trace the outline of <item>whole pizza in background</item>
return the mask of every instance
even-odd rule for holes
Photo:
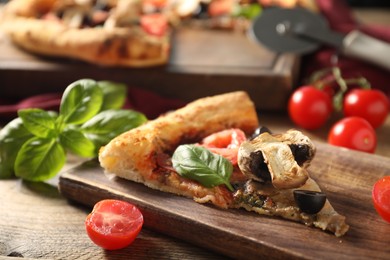
[[[166,20],[163,16],[147,17],[142,11],[142,3],[138,1],[95,1],[67,0],[63,1],[49,0],[14,0],[5,6],[3,11],[2,28],[10,38],[14,44],[30,52],[48,56],[72,58],[102,65],[117,65],[135,67],[143,67],[163,64],[167,61],[169,49],[169,31]],[[152,29],[150,22],[153,18],[155,20]]]
[[[262,6],[281,5],[280,1],[199,0],[54,0],[13,0],[4,6],[1,19],[0,29],[4,31],[14,44],[32,53],[48,56],[61,57],[85,61],[90,63],[107,66],[146,67],[166,64],[169,58],[171,31],[180,26],[187,26],[205,29],[221,29],[245,31],[252,18],[260,14]],[[312,1],[288,1],[282,4],[288,7],[299,5],[315,10]]]

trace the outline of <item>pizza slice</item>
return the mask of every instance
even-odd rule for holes
[[[176,16],[176,21],[186,26],[204,29],[217,29],[232,30],[242,32],[246,32],[249,28],[253,20],[256,16],[261,15],[262,9],[267,8],[271,8],[277,6],[285,8],[290,8],[299,7],[307,9],[314,12],[318,12],[318,7],[314,0],[291,0],[285,1],[281,0],[277,1],[267,0],[158,0],[161,2],[165,2],[164,8],[164,12],[169,13],[171,18]]]
[[[14,0],[4,6],[0,27],[9,37],[13,43],[22,48],[33,53],[47,56],[62,57],[81,60],[95,64],[108,66],[145,67],[166,64],[169,56],[170,40],[170,30],[167,19],[162,13],[144,13],[143,2],[138,0]]]
[[[258,131],[259,124],[255,107],[253,103],[245,92],[238,91],[197,100],[180,109],[161,116],[117,137],[99,151],[99,162],[107,173],[112,173],[122,178],[141,183],[151,188],[191,198],[200,203],[210,203],[222,209],[241,208],[261,214],[281,217],[332,232],[337,236],[343,236],[349,228],[345,221],[345,217],[338,214],[320,191],[319,185],[311,178],[307,170],[315,154],[315,147],[308,137],[295,130],[290,130],[283,134],[272,134],[266,131]],[[302,204],[298,198],[302,196],[309,195],[309,205]],[[311,204],[310,196],[321,200],[320,206]]]

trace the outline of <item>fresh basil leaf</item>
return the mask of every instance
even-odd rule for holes
[[[15,172],[16,176],[26,180],[35,181],[43,181],[54,177],[61,169],[65,163],[66,157],[64,150],[57,140],[53,138],[47,138],[33,137],[23,144],[17,155],[15,162]]]
[[[233,10],[233,16],[239,17],[243,17],[248,19],[252,19],[259,15],[262,11],[262,7],[258,4],[256,3],[252,3],[254,4],[242,5],[236,5],[234,9]]]
[[[122,133],[138,126],[146,122],[147,118],[141,113],[131,110],[107,110],[102,112],[101,112],[91,119],[82,125],[80,129],[85,133],[88,138],[94,142],[97,148],[108,143],[112,139]]]
[[[232,192],[234,190],[229,181],[233,170],[233,166],[228,160],[221,156],[213,153],[203,147],[194,145],[180,145],[175,151],[172,157],[173,168],[178,172],[178,174],[184,177],[195,180],[199,182],[206,187],[213,187],[224,183]]]
[[[82,157],[94,157],[98,155],[95,151],[95,146],[93,142],[91,141],[79,130],[68,128],[66,128],[60,135],[60,142],[66,150],[68,150],[74,154],[75,154]]]
[[[19,118],[20,116],[26,129],[36,136],[44,138],[49,137],[54,137],[56,133],[55,130],[55,119],[52,114],[44,110],[40,109],[32,108],[34,109],[23,109],[18,111]]]
[[[81,124],[85,122],[97,114],[100,110],[103,103],[103,94],[101,88],[98,86],[96,81],[88,79],[82,79],[84,80],[79,80],[73,83],[66,88],[63,95],[60,106],[60,113],[64,118],[64,122],[68,124]]]
[[[101,111],[102,111],[110,109],[118,109],[122,108],[125,102],[127,90],[126,84],[122,84],[108,81],[97,81],[98,85],[101,89],[104,97],[103,102],[101,109]]]
[[[24,126],[21,118],[16,118],[7,124],[5,127],[0,130],[0,179],[5,179],[14,177],[14,166],[16,157],[19,150],[26,141],[33,137],[33,136]]]

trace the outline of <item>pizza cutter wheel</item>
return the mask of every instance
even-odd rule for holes
[[[324,44],[337,48],[341,54],[366,61],[390,70],[390,44],[379,40],[356,30],[352,31],[346,35],[330,30],[326,21],[322,16],[302,8],[284,9],[275,7],[266,9],[259,16],[255,18],[249,31],[249,36],[271,50],[280,53],[292,53],[305,54],[314,51]]]

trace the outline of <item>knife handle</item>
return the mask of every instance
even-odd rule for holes
[[[356,30],[355,30],[345,35],[343,42],[343,48],[342,52],[347,56],[358,58],[364,60],[382,67],[390,71],[390,44],[367,35]]]

